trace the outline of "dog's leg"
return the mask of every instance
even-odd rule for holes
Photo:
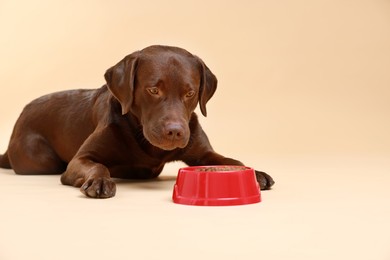
[[[242,166],[245,165],[241,162],[237,160],[230,158],[225,157],[211,150],[198,157],[189,158],[185,158],[183,161],[187,164],[191,166],[212,165],[238,165]],[[264,172],[258,171],[255,170],[256,178],[259,183],[262,190],[267,190],[271,188],[274,184],[275,183],[271,176],[270,176]]]
[[[88,159],[84,158],[73,158],[69,164],[66,171],[62,174],[61,179],[62,184],[66,185],[70,185],[76,187],[80,187],[80,191],[85,195],[89,197],[98,198],[106,198],[113,197],[116,192],[116,186],[110,177],[110,173],[106,166]]]
[[[6,152],[2,155],[0,155],[0,168],[12,169],[10,168],[12,168],[10,163],[9,160],[8,156],[8,152]]]
[[[213,152],[209,152],[205,157],[204,161],[205,159],[207,162],[206,166],[207,165],[244,165],[243,163],[237,160],[230,158],[225,157],[217,153]],[[275,183],[272,177],[266,173],[264,172],[255,170],[256,178],[259,183],[262,190],[267,190],[271,188],[274,184]]]
[[[45,138],[40,135],[33,133],[27,133],[22,136],[14,136],[10,142],[7,153],[10,164],[16,173],[24,175],[47,174],[59,174],[63,172],[66,167],[66,163],[61,160],[50,145]]]
[[[76,187],[80,187],[80,191],[88,197],[97,198],[106,198],[113,197],[116,192],[116,186],[114,182],[111,178],[110,172],[106,165],[110,165],[119,157],[118,152],[123,144],[117,141],[116,137],[118,134],[108,127],[97,130],[89,136],[80,148],[77,153],[69,163],[66,171],[62,174],[61,179],[62,184],[69,185]]]

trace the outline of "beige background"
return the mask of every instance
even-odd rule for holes
[[[128,54],[152,44],[162,44],[180,46],[201,57],[220,80],[216,96],[208,104],[208,117],[200,119],[216,151],[243,160],[246,164],[269,172],[278,181],[273,191],[263,193],[263,203],[244,207],[210,208],[181,207],[170,202],[171,191],[178,165],[169,165],[159,182],[119,183],[117,198],[102,201],[84,200],[75,189],[59,185],[59,177],[21,177],[7,170],[0,169],[0,260],[17,259],[104,259],[108,258],[166,259],[197,259],[324,259],[390,259],[389,199],[390,145],[390,2],[385,0],[331,1],[199,1],[30,1],[0,0],[0,152],[5,151],[14,122],[25,104],[40,95],[64,89],[100,87],[104,82],[103,75],[106,69]]]

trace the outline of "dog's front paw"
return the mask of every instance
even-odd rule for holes
[[[267,174],[264,172],[259,171],[255,171],[256,174],[256,178],[260,185],[260,189],[263,190],[269,190],[273,186],[275,182],[272,177]]]
[[[81,187],[80,190],[83,194],[89,197],[94,198],[109,198],[114,196],[116,192],[116,184],[108,177],[89,177]]]

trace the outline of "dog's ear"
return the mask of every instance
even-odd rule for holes
[[[139,52],[134,52],[124,58],[119,62],[115,65],[107,70],[104,76],[107,83],[108,88],[116,99],[120,102],[122,110],[122,115],[123,115],[129,112],[132,104],[133,98],[134,86],[137,63]]]
[[[197,57],[201,65],[201,81],[199,95],[199,103],[202,114],[206,117],[207,115],[206,104],[211,98],[215,92],[217,88],[217,79],[216,77],[205,64],[201,59]]]

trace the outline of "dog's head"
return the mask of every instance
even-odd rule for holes
[[[184,148],[188,143],[190,135],[189,124],[190,118],[198,103],[202,113],[206,117],[206,104],[213,95],[217,87],[217,79],[201,59],[180,48],[164,46],[150,46],[141,51],[135,52],[127,56],[117,64],[106,71],[105,76],[108,88],[121,105],[123,115],[131,113],[138,119],[142,126],[144,136],[151,144],[164,150],[172,150],[178,148]]]

